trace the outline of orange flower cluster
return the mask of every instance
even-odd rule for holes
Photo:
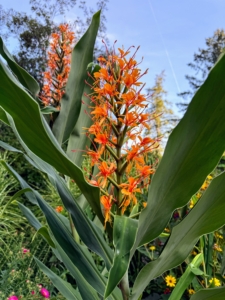
[[[60,101],[62,97],[65,92],[65,86],[69,75],[71,58],[72,47],[74,43],[75,39],[74,33],[69,30],[69,24],[61,24],[59,27],[59,32],[51,34],[50,50],[48,53],[48,70],[44,74],[44,85],[40,97],[45,106],[50,105],[60,109]]]
[[[135,59],[136,50],[131,58],[127,58],[129,50],[118,49],[119,53],[118,56],[114,53],[108,55],[107,59],[103,57],[99,57],[100,70],[94,73],[94,78],[93,93],[89,96],[93,104],[91,115],[93,120],[93,125],[87,130],[87,134],[93,142],[92,149],[87,150],[87,154],[91,159],[91,166],[98,166],[98,174],[89,181],[92,184],[100,187],[102,195],[101,200],[105,217],[105,222],[110,221],[110,212],[123,215],[125,211],[137,204],[137,193],[143,193],[143,190],[147,188],[150,182],[150,175],[154,172],[152,166],[147,164],[148,156],[152,151],[158,147],[158,142],[150,137],[143,137],[142,133],[145,128],[149,129],[149,121],[152,116],[144,111],[148,104],[148,100],[142,92],[144,85],[140,82],[140,78],[147,73],[147,70],[142,74]]]

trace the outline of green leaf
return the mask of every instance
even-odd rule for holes
[[[52,106],[47,106],[43,108],[41,108],[41,113],[44,114],[50,114],[54,112],[58,112],[60,111],[56,108]]]
[[[57,275],[48,268],[40,261],[35,257],[34,258],[36,262],[39,267],[51,281],[55,286],[61,293],[66,299],[71,300],[82,300],[81,296],[80,296],[79,292],[72,288],[71,284],[63,280]]]
[[[37,203],[44,213],[46,217],[47,221],[52,232],[59,245],[63,246],[63,249],[71,259],[72,261],[83,274],[87,281],[90,281],[90,284],[100,293],[104,294],[104,281],[93,261],[91,256],[89,252],[85,250],[85,248],[78,245],[73,239],[70,233],[58,215],[42,198],[37,191],[33,190],[33,192],[26,193],[28,200],[33,193],[32,202],[35,197],[35,202]],[[10,166],[4,162],[4,166],[11,172],[13,176],[19,180],[22,187],[29,187],[29,185],[22,179],[20,175],[13,170],[11,166]]]
[[[18,203],[18,205],[20,209],[23,214],[27,219],[30,225],[34,227],[37,231],[42,227],[42,225],[38,220],[35,215],[31,212],[32,211],[23,205],[24,204]],[[53,252],[59,260],[59,261],[63,261],[62,260],[57,250],[56,248],[55,250],[55,244],[53,248],[52,246],[52,250]],[[50,239],[46,239],[44,235],[43,236],[43,237],[48,244],[49,240]],[[35,235],[33,238],[34,239]],[[28,199],[29,201],[29,198]]]
[[[88,69],[88,71],[92,76],[88,77],[87,82],[87,83],[84,88],[82,99],[82,104],[83,102],[80,112],[79,117],[73,130],[70,136],[67,149],[67,154],[70,159],[77,165],[81,167],[84,156],[84,150],[85,150],[89,147],[91,142],[89,138],[88,139],[85,133],[85,128],[89,128],[92,124],[93,122],[90,115],[91,111],[91,110],[90,106],[93,105],[89,97],[85,96],[86,95],[93,93],[93,92],[90,86],[92,86],[93,82],[93,74],[98,71],[100,67],[96,65],[93,70]]]
[[[18,176],[18,173],[8,164],[5,161],[1,160],[0,159],[0,162],[14,177],[18,180],[20,184],[23,189],[27,189],[27,193],[25,190],[24,192],[25,196],[29,198],[29,201],[33,204],[37,204],[37,201],[35,196],[33,195],[32,190],[31,188],[21,176]]]
[[[136,300],[151,280],[159,276],[167,270],[171,269],[182,263],[189,254],[198,240],[200,236],[216,230],[225,224],[225,216],[224,212],[225,208],[225,174],[224,172],[212,181],[208,188],[198,202],[184,219],[177,225],[173,229],[170,237],[163,251],[158,259],[144,266],[136,278],[132,292],[133,294],[131,299]]]
[[[66,254],[66,256],[70,259],[72,264],[76,267],[85,279],[99,294],[103,295],[105,290],[106,280],[99,272],[95,265],[90,253],[87,249],[82,246],[77,244],[70,233],[60,219],[57,214],[40,196],[36,191],[35,193],[36,197],[40,207],[45,215],[49,226],[54,237],[58,244]],[[70,264],[66,264],[63,258],[63,256],[59,248],[55,247],[57,248],[62,259],[66,265],[68,269]],[[118,288],[115,297],[112,293],[112,299],[118,300]]]
[[[18,205],[20,209],[23,214],[27,219],[31,226],[32,226],[37,230],[39,230],[42,226],[42,225],[38,220],[35,215],[31,212],[31,210],[23,205],[24,204],[18,203]]]
[[[55,171],[52,167],[34,155],[26,149],[31,158],[37,162],[35,163],[25,155],[25,158],[34,166],[43,172],[49,175],[51,181],[55,186],[58,191],[61,198],[66,208],[71,214],[77,231],[83,242],[93,251],[101,256],[105,261],[108,270],[111,266],[112,262],[113,252],[107,244],[100,229],[92,222],[88,219],[83,211],[77,202],[73,197],[70,191],[63,180]],[[0,146],[7,150],[21,153],[21,151],[7,144],[0,141]],[[15,171],[12,168],[8,170],[15,176],[17,176]],[[24,180],[21,186],[26,186],[26,182]],[[33,197],[33,204],[36,198],[32,195],[30,196]],[[20,181],[21,181],[21,178],[15,177]]]
[[[89,63],[93,61],[93,54],[94,46],[100,22],[100,11],[93,15],[92,21],[90,26],[86,32],[75,46],[72,54],[71,69],[66,87],[64,96],[62,96],[60,113],[55,122],[53,126],[53,131],[56,137],[60,144],[66,141],[69,137],[74,128],[77,121],[79,117],[81,106],[81,101],[85,85],[85,79],[87,79],[87,67]]]
[[[3,206],[0,212],[0,216],[3,216],[5,211],[6,211],[9,205],[16,199],[27,192],[33,191],[29,188],[25,188],[15,193],[11,199]],[[17,202],[16,200],[15,202]]]
[[[70,273],[75,279],[78,287],[78,289],[81,295],[82,299],[99,300],[99,298],[95,290],[86,280],[86,279],[83,274],[76,266],[64,250],[64,247],[62,247],[55,241],[54,241],[58,250],[59,253],[62,258],[63,262]]]
[[[5,60],[13,73],[18,79],[21,84],[35,97],[39,94],[40,89],[38,84],[34,78],[21,67],[17,64],[11,55],[8,51],[6,47],[3,42],[2,38],[0,36],[0,53]]]
[[[225,56],[223,55],[219,61],[211,71],[205,82],[196,93],[187,110],[183,118],[173,131],[169,138],[163,157],[149,187],[148,201],[148,205],[142,212],[139,219],[139,225],[136,243],[134,249],[138,246],[149,242],[157,237],[163,231],[167,224],[173,211],[178,207],[184,206],[191,198],[194,193],[200,188],[206,177],[213,169],[218,162],[225,148],[225,124],[224,120],[225,102],[225,79],[224,75],[225,63]]]
[[[220,287],[218,288],[206,289],[198,291],[198,292],[194,294],[191,298],[191,300],[224,300],[225,298],[225,287]]]
[[[203,271],[198,268],[190,266],[191,270],[191,272],[195,275],[202,275],[205,273]]]
[[[196,275],[202,275],[203,272],[198,268],[201,264],[203,261],[203,254],[201,253],[197,255],[196,255],[191,264],[189,264],[184,273],[179,279],[179,280],[172,293],[169,299],[172,300],[176,300],[181,299],[182,296],[185,291],[191,283],[195,276]],[[201,273],[196,274],[193,270],[199,270]]]
[[[19,150],[12,146],[2,141],[0,141],[0,147],[1,147],[6,150],[9,151],[23,154],[24,153],[20,150]]]
[[[0,91],[1,95],[0,100],[0,105],[13,117],[13,121],[8,114],[7,116],[10,121],[11,127],[18,131],[17,136],[21,141],[22,140],[31,151],[54,167],[61,173],[67,175],[75,180],[78,186],[88,201],[92,208],[98,216],[102,223],[104,223],[104,219],[100,208],[99,193],[99,188],[90,185],[85,181],[84,176],[80,168],[79,168],[70,161],[57,142],[43,117],[41,115],[38,105],[30,96],[16,81],[8,70],[0,60],[0,74],[1,78],[0,85]]]
[[[66,184],[58,174],[52,172],[50,176],[54,175],[54,184],[62,200],[64,205],[69,213],[71,214],[73,222],[78,233],[81,239],[85,244],[86,246],[99,255],[104,259],[107,269],[109,270],[112,264],[113,252],[108,245],[104,239],[102,231],[92,222],[88,218],[74,198],[70,191],[66,185]]]
[[[5,124],[10,125],[6,114],[4,110],[0,107],[0,120],[2,120]]]
[[[52,248],[55,248],[55,245],[51,238],[49,233],[47,227],[43,226],[39,229],[38,229],[37,233],[41,234]]]
[[[126,272],[128,268],[130,259],[130,251],[133,246],[136,236],[137,229],[138,225],[138,221],[124,216],[115,216],[114,220],[113,233],[113,241],[115,249],[115,253],[112,267],[110,271],[106,289],[104,297],[107,298],[112,292],[121,280]]]

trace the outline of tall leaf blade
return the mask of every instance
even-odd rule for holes
[[[171,269],[182,263],[191,251],[198,240],[200,236],[214,231],[225,224],[225,216],[224,212],[225,208],[225,174],[224,172],[212,181],[210,185],[204,194],[187,216],[177,225],[173,229],[170,237],[163,251],[158,259],[144,266],[136,278],[132,292],[132,300],[137,300],[140,295],[151,280],[159,276],[167,270]]]
[[[54,183],[63,202],[66,208],[71,215],[73,222],[78,233],[81,239],[85,244],[86,246],[99,255],[104,259],[107,269],[109,270],[112,264],[113,252],[108,245],[104,239],[103,234],[99,228],[92,222],[88,218],[74,198],[63,180],[55,173]]]
[[[183,294],[188,287],[191,283],[195,276],[195,275],[192,271],[193,268],[197,268],[202,264],[203,260],[203,254],[201,253],[195,256],[195,257],[192,261],[187,267],[185,271],[179,279],[179,280],[172,292],[172,293],[170,296],[170,300],[174,300],[181,299]],[[199,269],[198,269],[199,271],[201,270]]]
[[[212,288],[198,291],[198,292],[191,297],[191,300],[224,300],[225,298],[225,287],[221,287],[219,288]]]
[[[113,252],[107,244],[104,239],[102,231],[92,222],[88,218],[72,195],[65,182],[56,172],[52,167],[42,160],[33,154],[27,149],[30,156],[30,158],[25,155],[25,157],[32,165],[48,175],[52,183],[53,183],[57,190],[67,210],[71,213],[74,224],[79,235],[82,241],[93,251],[99,255],[104,259],[107,269],[109,270],[111,266],[112,262]],[[28,187],[27,183],[10,167],[3,161],[3,165],[7,167],[7,168],[20,183],[22,187]],[[17,152],[18,154],[23,152],[1,141],[0,142],[0,146],[9,151]],[[35,196],[30,192],[32,203],[37,204]],[[26,217],[30,219],[28,214]],[[39,229],[34,226],[37,230]]]
[[[70,284],[63,280],[48,268],[40,261],[35,257],[34,259],[39,267],[51,281],[55,286],[61,293],[66,299],[75,300],[82,300],[81,296],[80,295],[76,290],[72,288],[71,284]],[[89,296],[90,297],[91,293]]]
[[[113,241],[115,249],[115,254],[112,267],[110,271],[106,289],[104,297],[107,298],[112,292],[122,279],[128,268],[130,259],[130,251],[133,246],[136,236],[137,229],[138,225],[138,221],[124,216],[115,216],[114,220],[113,233]]]
[[[72,237],[70,233],[57,215],[55,211],[43,200],[37,192],[35,192],[36,197],[40,207],[45,215],[49,226],[54,237],[61,249],[57,248],[61,257],[63,258],[61,251],[62,250],[71,261],[71,262],[79,271],[85,279],[99,294],[103,295],[105,290],[106,280],[99,272],[97,268],[94,263],[90,253],[86,248],[77,244]],[[112,299],[120,299],[117,288],[112,295]],[[69,267],[69,265],[66,266]]]
[[[12,71],[16,76],[21,84],[35,97],[37,96],[40,90],[39,84],[36,81],[32,76],[16,63],[14,59],[9,52],[3,42],[2,38],[0,36],[0,53],[5,60],[6,60],[8,65]]]
[[[196,93],[184,116],[172,133],[166,146],[165,152],[149,188],[148,202],[147,206],[140,215],[137,239],[135,246],[141,245],[154,239],[163,231],[167,224],[173,211],[178,207],[184,206],[190,199],[193,194],[200,188],[207,175],[211,172],[218,162],[225,148],[225,124],[224,120],[225,106],[225,79],[224,75],[225,63],[225,57],[224,54],[211,71],[205,82]]]
[[[53,126],[53,131],[57,139],[60,144],[66,141],[69,137],[71,133],[74,128],[79,116],[81,107],[81,101],[85,85],[85,79],[87,79],[87,67],[89,63],[93,61],[93,54],[94,46],[100,22],[100,11],[93,15],[92,21],[90,26],[86,32],[75,46],[72,55],[71,69],[65,91],[65,93],[61,101],[61,108],[60,113]]]
[[[79,117],[73,130],[69,138],[67,150],[67,154],[70,159],[77,165],[81,167],[84,156],[84,150],[89,147],[91,142],[89,138],[88,139],[85,133],[85,128],[89,128],[92,124],[93,122],[90,114],[91,110],[90,106],[94,104],[92,104],[90,98],[85,95],[91,94],[93,92],[91,88],[92,84],[93,84],[93,74],[98,71],[100,67],[97,64],[92,71],[90,67],[88,71],[92,76],[91,76],[87,79],[87,83],[84,88],[82,99],[82,104],[83,102],[80,112]]]
[[[70,161],[59,145],[40,112],[38,105],[34,100],[19,84],[2,62],[0,60],[0,74],[1,78],[0,85],[0,91],[1,95],[0,100],[0,104],[5,111],[13,117],[7,116],[10,122],[11,127],[15,126],[14,131],[17,130],[19,134],[18,138],[23,141],[30,150],[42,159],[50,164],[60,172],[73,178],[93,209],[103,224],[105,222],[100,209],[99,198],[99,188],[90,185],[85,181],[84,176],[80,168],[79,168]]]

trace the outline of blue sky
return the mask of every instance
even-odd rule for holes
[[[205,43],[205,38],[212,36],[215,30],[219,28],[225,28],[225,20],[224,16],[225,6],[225,0],[190,0],[186,1],[174,0],[115,0],[109,0],[108,9],[106,13],[108,38],[112,44],[116,39],[118,47],[124,46],[126,48],[132,45],[137,46],[141,46],[137,56],[139,60],[144,57],[141,67],[144,70],[149,67],[149,72],[143,79],[146,83],[146,87],[153,86],[155,76],[164,70],[166,77],[164,87],[167,92],[167,99],[174,104],[181,101],[181,98],[177,96],[177,93],[188,89],[188,84],[185,78],[185,74],[189,74],[193,71],[186,65],[193,60],[193,55],[199,47],[204,47]],[[16,10],[27,11],[29,0],[0,0],[0,4],[5,8],[13,8]],[[65,16],[70,20],[75,19],[78,12],[75,10],[70,12]],[[96,0],[87,0],[87,4],[94,7]]]

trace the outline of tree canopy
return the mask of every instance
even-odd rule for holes
[[[214,33],[212,37],[206,38],[205,43],[205,48],[199,48],[197,52],[194,55],[193,62],[189,63],[188,66],[195,71],[194,75],[187,75],[185,76],[188,81],[190,88],[190,90],[180,93],[179,96],[184,97],[182,98],[188,101],[185,103],[177,103],[181,108],[181,110],[185,110],[189,102],[193,95],[203,83],[207,76],[210,70],[216,62],[218,58],[223,51],[225,47],[225,33],[224,29],[217,29]]]

